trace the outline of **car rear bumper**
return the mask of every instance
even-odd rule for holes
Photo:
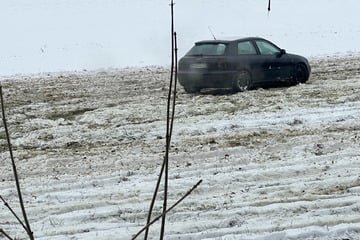
[[[202,88],[231,88],[233,85],[233,80],[237,72],[233,71],[213,71],[209,72],[205,71],[204,72],[200,71],[179,71],[178,74],[178,78],[179,82],[183,87]]]

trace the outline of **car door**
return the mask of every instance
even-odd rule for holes
[[[234,60],[236,67],[237,70],[244,70],[248,71],[251,75],[252,81],[252,83],[256,85],[256,83],[260,82],[263,77],[261,73],[260,65],[258,64],[258,60],[259,54],[253,42],[249,40],[244,40],[246,41],[241,41],[237,42],[235,47],[234,50],[235,55],[234,53],[235,58]]]
[[[259,59],[261,63],[261,67],[264,74],[264,82],[280,81],[288,79],[290,75],[292,67],[292,64],[284,50],[282,50],[275,45],[268,41],[261,39],[259,40],[255,40],[255,43],[260,53]]]

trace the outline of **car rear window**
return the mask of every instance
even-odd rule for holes
[[[193,47],[193,48],[186,54],[190,56],[203,55],[214,55],[218,56],[220,55],[224,55],[226,47],[226,44],[222,43],[206,43],[202,44],[198,44]]]

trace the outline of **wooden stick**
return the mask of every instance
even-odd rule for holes
[[[2,86],[0,83],[0,95],[1,101],[2,117],[6,135],[10,155],[12,163],[13,171],[15,179],[16,187],[20,204],[21,209],[25,223],[26,227],[26,231],[30,239],[30,240],[34,240],[33,233],[30,226],[25,209],[20,186],[18,175],[14,158],[12,149],[11,144],[6,118],[5,111],[3,96],[2,90]]]

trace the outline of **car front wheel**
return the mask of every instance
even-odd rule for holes
[[[241,92],[249,90],[251,87],[251,77],[249,72],[245,71],[242,71],[237,74],[233,83],[233,90],[236,92]]]
[[[308,71],[305,65],[303,64],[297,64],[295,67],[295,81],[296,85],[298,83],[305,83],[308,79]]]

